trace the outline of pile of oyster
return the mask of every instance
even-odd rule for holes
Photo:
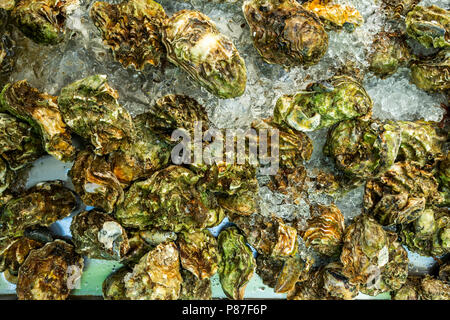
[[[265,176],[267,188],[305,206],[310,214],[308,220],[263,214],[260,201],[261,173],[268,159],[247,157],[243,164],[224,162],[177,164],[172,158],[177,141],[172,140],[172,132],[180,127],[192,136],[197,121],[202,121],[204,134],[213,125],[204,106],[191,96],[176,94],[163,95],[146,112],[133,116],[119,101],[118,91],[109,84],[107,75],[93,74],[64,86],[57,96],[38,90],[26,80],[11,81],[11,74],[17,66],[16,33],[42,47],[55,46],[69,36],[66,27],[67,17],[79,4],[77,0],[9,0],[0,3],[0,270],[8,282],[15,283],[18,299],[67,299],[83,275],[84,257],[117,261],[124,265],[103,281],[104,299],[212,299],[211,279],[217,272],[223,291],[229,299],[243,299],[250,279],[257,273],[265,284],[290,299],[354,299],[360,292],[372,296],[389,292],[394,299],[450,299],[450,210],[450,185],[449,124],[446,117],[441,122],[380,120],[372,117],[373,101],[361,83],[366,72],[384,78],[394,75],[400,67],[410,68],[411,80],[419,89],[450,97],[450,11],[436,6],[420,6],[416,0],[383,0],[381,8],[390,26],[375,36],[365,71],[352,64],[351,58],[329,78],[314,81],[303,90],[278,97],[270,117],[253,121],[252,130],[278,129],[280,139],[268,142],[279,149],[277,174]],[[187,73],[194,86],[200,86],[220,99],[232,99],[245,94],[248,69],[232,40],[220,32],[213,20],[200,11],[184,9],[168,17],[163,6],[152,0],[127,0],[121,3],[95,2],[88,12],[112,58],[135,73],[149,67],[162,70],[170,63]],[[328,31],[351,33],[365,23],[362,16],[354,7],[329,0],[249,0],[228,2],[241,6],[256,51],[261,57],[261,63],[278,64],[286,68],[315,66],[328,50]],[[26,190],[21,182],[34,161],[47,154],[72,165],[69,172],[70,186],[58,180],[41,182]],[[305,165],[312,157],[314,131],[324,129],[328,131],[323,153],[336,170],[320,170],[312,177]],[[352,190],[364,186],[363,209],[349,222],[335,203]],[[436,258],[436,272],[420,276],[409,273],[408,252]],[[77,211],[70,224],[71,238],[59,236],[48,227]],[[333,198],[331,203],[321,204],[310,201],[313,193]],[[221,225],[225,218],[229,222],[216,238],[209,229]],[[203,140],[203,148],[213,144]]]

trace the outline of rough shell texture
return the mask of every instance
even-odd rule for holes
[[[167,17],[161,5],[155,1],[149,0],[129,0],[118,4],[110,4],[106,2],[96,2],[92,7],[90,14],[96,26],[102,32],[102,36],[105,44],[111,47],[115,59],[121,63],[125,68],[132,64],[137,70],[143,70],[146,64],[150,64],[154,66],[159,66],[162,59],[164,59],[165,49],[161,39],[161,30],[163,22]]]
[[[424,300],[450,300],[450,283],[442,281],[438,279],[433,278],[428,275],[422,279],[421,284],[421,295]]]
[[[329,256],[333,256],[339,253],[342,243],[342,239],[344,231],[344,216],[335,204],[329,206],[319,205],[313,207],[313,217],[307,221],[307,227],[302,233],[302,237],[306,245],[311,247],[320,253]]]
[[[56,240],[47,244],[43,247],[36,250],[32,250],[19,270],[18,282],[16,290],[19,300],[65,300],[69,295],[71,290],[75,288],[77,282],[81,277],[84,264],[82,257],[76,254],[73,246],[61,240]]]
[[[366,294],[373,296],[386,292],[399,289],[406,282],[408,274],[408,255],[406,251],[397,240],[398,236],[395,232],[387,232],[389,239],[389,260],[385,266],[381,269],[380,274],[376,275],[367,282],[362,284],[360,288],[360,291]]]
[[[278,64],[288,67],[303,65],[307,66],[316,64],[324,55],[328,47],[328,36],[318,16],[314,13],[303,8],[299,3],[294,0],[246,0],[243,5],[243,12],[249,26],[255,47],[266,63]]]
[[[219,265],[219,277],[222,288],[229,299],[240,300],[244,299],[245,289],[255,270],[256,262],[251,250],[247,245],[244,237],[236,227],[230,227],[221,231],[218,238],[219,251],[221,256],[221,261]]]
[[[364,20],[361,14],[357,10],[357,9],[351,6],[347,6],[331,2],[327,0],[312,0],[303,4],[304,8],[317,14],[321,20],[324,26],[327,31],[331,30],[338,31],[342,29],[348,32],[353,32],[355,28],[363,24]]]
[[[63,88],[59,97],[58,101],[64,120],[71,129],[77,134],[90,142],[94,147],[94,153],[101,155],[107,154],[116,150],[125,142],[134,137],[134,128],[131,117],[127,110],[120,106],[117,101],[118,97],[118,93],[108,85],[106,76],[102,75],[95,75],[77,81]]]
[[[244,60],[240,57],[239,53],[230,39],[219,32],[212,20],[201,12],[190,10],[183,10],[174,14],[171,18],[166,21],[163,31],[163,41],[167,51],[167,59],[184,70],[198,83],[212,93],[221,98],[233,98],[242,95],[245,90],[247,78],[247,73]]]
[[[379,176],[391,167],[397,156],[401,140],[401,131],[399,126],[394,122],[389,121],[382,123],[376,120],[369,121],[353,120],[347,120],[339,123],[329,131],[327,141],[324,150],[325,154],[332,157],[337,167],[347,175],[364,179]]]
[[[448,208],[429,208],[422,211],[421,216],[413,222],[407,225],[399,232],[403,243],[407,246],[409,250],[413,251],[425,256],[440,256],[450,252],[450,214]]]
[[[47,226],[58,220],[68,216],[73,211],[76,206],[76,198],[73,192],[63,186],[61,181],[53,181],[40,183],[26,191],[24,195],[15,198],[7,202],[3,209],[0,218],[0,228],[2,235],[21,236],[26,228],[37,225]]]
[[[153,174],[149,179],[133,183],[125,194],[125,200],[118,208],[115,214],[120,223],[125,226],[143,229],[150,227],[154,227],[177,232],[184,230],[200,229],[213,226],[220,222],[222,214],[222,210],[218,207],[216,198],[198,182],[200,177],[188,169],[178,166],[171,166]]]
[[[434,166],[438,161],[444,159],[444,143],[446,139],[446,133],[439,128],[439,124],[435,122],[418,120],[419,121],[396,121],[402,130],[401,137],[401,143],[398,155],[396,161],[411,161],[416,163],[423,167],[426,165]]]
[[[450,13],[449,11],[434,5],[427,7],[417,5],[407,15],[405,20],[406,26],[406,31],[408,36],[418,41],[422,45],[427,48],[433,47],[436,48],[450,48]]]
[[[229,220],[237,225],[239,229],[241,229],[246,236],[248,242],[260,253],[277,257],[287,257],[293,255],[297,249],[297,230],[294,228],[286,224],[281,218],[274,216],[270,218],[263,216],[258,213],[247,216],[235,215],[229,214]]]
[[[268,137],[267,146],[268,151],[267,154],[268,159],[267,160],[270,164],[270,160],[273,156],[270,151],[274,148],[275,142],[268,138],[273,133],[278,133],[278,145],[279,165],[282,167],[293,168],[297,168],[297,167],[310,159],[313,151],[313,144],[311,139],[304,133],[288,127],[279,125],[274,122],[272,118],[267,119],[254,121],[251,126],[255,128],[258,134],[258,142],[260,142],[259,136],[263,133],[267,132]],[[259,158],[260,164],[264,165],[265,158],[260,153]]]
[[[450,49],[444,49],[437,54],[433,59],[416,61],[410,66],[411,72],[411,81],[419,88],[431,92],[445,92],[450,90]]]
[[[369,283],[381,274],[381,271],[389,261],[389,240],[388,235],[381,225],[377,223],[374,219],[366,215],[359,215],[347,228],[344,237],[344,243],[341,255],[340,260],[343,265],[343,274],[349,278],[351,282],[364,284]]]
[[[62,41],[64,37],[66,17],[68,12],[78,6],[78,0],[21,0],[16,2],[15,6],[11,13],[12,18],[16,26],[28,37],[37,43],[47,45],[53,45]]]
[[[403,285],[402,287],[397,290],[395,290],[390,293],[392,301],[393,300],[419,300],[421,299],[420,292],[420,278],[416,277],[410,276],[407,280]]]
[[[39,248],[43,246],[43,243],[30,239],[26,237],[21,237],[16,240],[0,257],[0,272],[4,272],[5,279],[12,283],[17,283],[17,279],[19,268],[24,262],[31,250]]]
[[[8,164],[11,169],[17,170],[39,158],[44,152],[40,138],[30,125],[8,114],[0,113],[0,147],[1,151],[0,153],[2,157]]]
[[[83,150],[77,154],[74,164],[69,172],[69,175],[76,191],[86,205],[95,207],[109,213],[112,212],[116,205],[120,204],[123,200],[124,194],[121,184],[112,171],[111,165],[105,157],[99,156],[93,153],[89,150]]]
[[[218,252],[217,241],[211,233],[207,230],[201,230],[203,231],[191,232],[184,232],[180,233],[177,242],[179,247],[181,264],[183,268],[189,271],[201,280],[212,277],[217,272],[220,256]]]
[[[398,32],[383,32],[378,33],[374,36],[374,40],[370,49],[370,53],[368,57],[369,70],[377,76],[381,78],[387,78],[396,72],[399,67],[407,66],[411,59],[411,55],[403,35]]]
[[[421,0],[382,0],[382,1],[381,5],[385,12],[385,13],[389,18],[394,19],[401,19],[405,17],[407,13],[413,9],[420,1]]]
[[[5,0],[0,3],[0,9],[9,10],[13,9],[13,8],[15,4],[15,0]]]
[[[438,183],[431,173],[420,169],[417,165],[407,162],[397,162],[390,169],[377,179],[372,180],[367,182],[364,195],[364,207],[365,211],[375,217],[376,220],[383,225],[403,224],[407,224],[418,218],[427,205],[438,204],[443,201],[438,191]]]
[[[102,288],[103,298],[106,300],[128,300],[126,296],[126,292],[124,279],[127,274],[132,271],[127,267],[123,267],[111,274],[103,281]]]
[[[179,254],[176,245],[172,242],[166,242],[159,245],[142,257],[138,264],[135,265],[132,272],[126,275],[124,281],[125,281],[126,297],[132,300],[173,300],[178,299],[183,281],[180,272]]]
[[[9,188],[12,183],[14,178],[14,174],[9,168],[6,162],[1,158],[0,159],[0,196]],[[2,206],[0,201],[0,207]]]
[[[210,278],[206,278],[201,280],[189,271],[185,270],[182,270],[181,273],[183,280],[182,286],[179,298],[179,300],[211,300],[212,294]]]
[[[369,119],[372,113],[372,101],[360,83],[348,76],[336,76],[327,80],[311,84],[306,90],[293,95],[285,95],[279,98],[276,104],[274,112],[274,122],[286,125],[296,130],[303,131],[311,131],[330,126],[340,121],[354,118]]]
[[[129,246],[127,234],[124,228],[109,215],[95,210],[84,211],[75,216],[72,221],[70,228],[73,240],[77,253],[84,256],[95,259],[118,260],[123,259],[130,248]]]
[[[56,97],[40,92],[28,84],[26,80],[22,80],[5,86],[0,94],[0,110],[5,111],[21,119],[30,123],[40,134],[42,138],[44,147],[47,152],[62,161],[69,161],[73,160],[75,153],[75,149],[72,145],[71,136],[66,125],[63,120],[60,110],[58,106]]]

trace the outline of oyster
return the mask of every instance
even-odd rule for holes
[[[212,294],[210,278],[200,279],[193,274],[189,271],[185,270],[182,270],[181,273],[183,280],[179,300],[211,300]]]
[[[392,301],[393,300],[421,300],[420,289],[420,280],[418,277],[414,277],[410,276],[411,277],[408,277],[406,282],[404,283],[402,287],[397,290],[395,290],[390,293]]]
[[[239,300],[244,299],[245,289],[255,270],[256,262],[251,250],[247,245],[244,237],[236,227],[230,227],[221,231],[218,238],[219,251],[221,256],[221,259],[218,272],[221,285],[224,292],[230,299]]]
[[[389,260],[383,268],[381,269],[380,274],[375,274],[365,283],[361,284],[360,291],[366,294],[373,296],[377,295],[381,293],[399,289],[407,281],[408,271],[408,255],[406,251],[397,240],[398,236],[395,232],[387,232],[389,243]]]
[[[84,211],[75,216],[72,221],[70,228],[76,252],[84,256],[95,259],[118,260],[124,258],[130,248],[128,242],[127,234],[124,228],[109,215],[95,210],[90,211]]]
[[[450,300],[450,283],[436,279],[432,277],[427,275],[422,279],[421,284],[421,295],[423,300]]]
[[[344,242],[340,259],[343,266],[342,272],[353,283],[368,284],[372,281],[377,279],[389,261],[389,234],[372,218],[364,214],[356,217],[352,224],[347,227],[344,237]]]
[[[172,242],[166,242],[160,244],[155,248],[142,257],[138,264],[135,265],[132,272],[126,275],[124,279],[125,285],[125,293],[126,297],[132,300],[171,300],[178,299],[183,281],[180,272],[179,254],[176,245]]]
[[[77,282],[81,277],[84,264],[82,257],[76,254],[73,246],[61,240],[55,240],[38,249],[31,251],[19,270],[18,279],[16,290],[19,300],[65,300],[69,295],[71,290],[76,288]]]
[[[364,195],[364,207],[365,211],[373,216],[381,225],[407,224],[415,220],[420,216],[427,205],[438,204],[442,202],[438,189],[438,184],[432,173],[420,169],[417,165],[407,162],[397,162],[379,178],[367,182]]]
[[[274,289],[275,293],[285,293],[293,289],[297,281],[304,281],[308,274],[310,266],[307,262],[304,261],[297,255],[292,256],[285,258],[274,257],[269,255],[259,254],[256,259],[257,267],[256,272],[261,278],[264,284]]]
[[[272,64],[279,64],[286,67],[290,67],[303,65],[308,66],[318,63],[328,49],[328,36],[318,16],[314,13],[305,9],[296,0],[245,0],[243,6],[243,12],[246,20],[250,28],[254,46],[265,61]]]
[[[127,0],[119,4],[112,4],[105,2],[95,2],[91,9],[90,14],[96,26],[101,32],[105,44],[111,47],[115,59],[121,63],[126,69],[129,65],[133,65],[137,70],[143,70],[146,64],[155,66],[159,66],[162,59],[164,59],[165,51],[161,38],[161,30],[163,22],[167,17],[163,8],[160,4],[152,0]]]
[[[330,30],[337,31],[343,29],[348,32],[353,32],[355,28],[363,24],[364,20],[361,14],[354,7],[350,6],[346,6],[334,3],[328,0],[312,0],[303,4],[304,8],[317,14],[321,20],[326,30]]]
[[[64,37],[66,19],[68,14],[79,5],[79,0],[17,0],[14,8],[11,12],[11,16],[15,25],[28,37],[37,43],[47,45],[53,45],[62,41]]]
[[[8,23],[9,21],[7,12],[1,9],[1,3],[0,6],[0,68],[0,89],[8,82],[10,75],[14,69],[16,59],[16,55],[15,42],[11,36],[12,32],[10,27]]]
[[[307,226],[305,230],[301,232],[301,235],[307,247],[311,247],[319,253],[329,256],[333,256],[339,254],[342,243],[342,241],[344,230],[344,217],[336,205],[333,204],[329,206],[319,205],[312,207],[312,217],[307,222]]]
[[[170,140],[172,132],[176,129],[183,129],[193,136],[196,123],[201,123],[202,127],[202,130],[206,131],[209,127],[209,120],[207,114],[206,109],[194,99],[185,95],[180,95],[170,94],[159,98],[154,105],[151,111],[142,116],[142,120],[145,121],[146,126],[156,133],[160,134],[168,140]]]
[[[127,227],[138,228],[142,230],[152,227],[178,232],[184,230],[200,229],[213,226],[219,223],[222,216],[222,209],[217,205],[217,201],[214,195],[198,183],[200,176],[185,168],[180,166],[170,166],[168,168],[155,172],[149,179],[133,183],[125,194],[125,199],[123,203],[119,205],[115,214],[119,222]]]
[[[287,196],[291,196],[296,203],[298,199],[301,199],[308,188],[306,184],[307,182],[307,172],[305,166],[299,166],[296,168],[280,168],[276,175],[271,175],[270,180],[267,186],[270,190],[278,192],[283,194]]]
[[[134,128],[131,117],[127,110],[117,103],[118,93],[108,85],[106,76],[102,75],[95,75],[77,81],[63,88],[59,97],[58,101],[64,120],[71,129],[77,134],[91,143],[94,147],[94,152],[99,155],[107,154],[118,149],[121,145],[134,137]]]
[[[15,0],[3,0],[0,4],[0,9],[9,10],[13,9],[15,4]]]
[[[262,254],[271,255],[277,257],[287,257],[295,254],[297,247],[297,229],[287,225],[281,218],[274,216],[270,218],[265,217],[258,213],[255,213],[249,216],[245,216],[229,214],[229,220],[237,225],[238,228],[242,230],[246,237],[249,244],[253,246],[256,250]]]
[[[405,21],[407,35],[417,41],[426,48],[446,48],[450,47],[450,12],[433,4],[432,6],[426,7],[418,5],[407,14]]]
[[[104,157],[96,155],[89,150],[85,150],[78,153],[74,164],[68,174],[71,179],[74,186],[75,190],[80,196],[82,200],[86,205],[95,207],[109,213],[112,212],[116,205],[120,204],[123,200],[124,194],[122,187],[120,183],[112,171],[111,165]]]
[[[25,194],[19,197],[16,197],[6,203],[2,211],[0,218],[0,229],[2,236],[8,236],[13,237],[21,236],[26,228],[38,225],[44,226],[48,226],[60,219],[69,216],[76,206],[76,198],[74,193],[63,186],[62,181],[52,181],[48,182],[39,183],[33,187],[27,190]]]
[[[126,296],[126,292],[125,283],[124,279],[126,275],[132,271],[127,267],[123,267],[111,274],[103,281],[102,288],[103,298],[106,300],[128,300]]]
[[[0,159],[0,196],[8,189],[14,178],[14,174],[9,168],[6,162],[1,158]],[[3,206],[1,205],[0,205],[1,208]]]
[[[448,208],[441,208],[434,207],[425,209],[415,221],[401,228],[400,235],[403,243],[407,246],[409,250],[413,251],[425,256],[440,256],[450,252],[450,214]]]
[[[414,61],[410,67],[411,71],[411,81],[419,88],[431,92],[448,92],[450,89],[450,49],[446,49],[440,51],[433,59]]]
[[[396,122],[400,127],[402,131],[401,136],[401,143],[396,161],[412,161],[418,164],[422,167],[426,165],[433,165],[444,157],[443,153],[444,143],[446,139],[445,133],[439,128],[439,124],[435,122],[420,121],[398,121]]]
[[[389,77],[397,71],[399,67],[407,66],[411,59],[412,58],[405,40],[403,36],[398,32],[379,32],[374,36],[374,40],[370,49],[370,53],[368,57],[369,70],[377,76],[383,79]]]
[[[56,97],[40,92],[28,84],[25,80],[6,85],[0,94],[0,110],[8,112],[17,117],[30,123],[39,132],[42,137],[45,150],[59,160],[67,162],[73,160],[75,153],[75,149],[72,144],[71,136],[63,120],[60,110],[58,106]]]
[[[134,118],[135,133],[136,137],[130,142],[122,145],[120,149],[111,154],[111,164],[113,173],[121,183],[127,185],[136,180],[143,178],[147,178],[156,171],[163,168],[168,165],[170,158],[170,153],[173,146],[162,137],[154,133],[148,126],[148,119],[154,116],[147,113],[143,113]]]
[[[17,283],[17,279],[19,268],[24,262],[29,253],[34,249],[37,249],[43,246],[43,243],[36,241],[26,237],[20,237],[10,245],[4,253],[0,257],[0,272],[4,272],[4,276],[6,280],[12,283]]]
[[[332,262],[325,266],[321,271],[321,276],[323,283],[323,287],[325,292],[327,296],[333,299],[347,300],[351,300],[355,298],[358,294],[359,285],[351,282],[343,273],[343,265],[338,262]]]
[[[346,120],[339,123],[329,131],[326,144],[324,148],[324,154],[333,158],[337,168],[350,177],[365,179],[372,177],[376,177],[381,175],[392,166],[397,156],[400,145],[401,137],[401,129],[395,122],[387,121],[385,123],[375,120],[370,121],[352,120]]]
[[[240,57],[239,53],[230,39],[219,32],[211,19],[199,11],[187,10],[183,10],[174,14],[171,18],[167,20],[164,26],[162,39],[167,51],[167,59],[187,72],[194,80],[213,94],[221,98],[233,98],[242,95],[245,90],[247,78],[247,73],[244,60]]]
[[[281,167],[296,168],[301,164],[310,159],[313,151],[313,144],[311,139],[303,132],[276,124],[272,118],[266,118],[268,119],[254,121],[251,127],[256,129],[259,134],[261,129],[266,130],[267,134],[270,135],[271,131],[278,130],[278,143],[279,163]],[[271,139],[268,139],[267,144],[267,149],[272,151],[272,143]],[[264,158],[260,152],[259,158],[259,162],[270,161]],[[267,157],[272,157],[272,155],[269,151]]]
[[[195,232],[184,232],[180,233],[177,242],[179,248],[181,264],[183,268],[191,272],[196,277],[201,280],[208,278],[214,275],[217,271],[220,258],[218,251],[217,242],[208,230],[202,230]]]
[[[372,101],[360,83],[347,76],[336,76],[328,80],[309,85],[306,91],[301,91],[294,95],[285,95],[279,98],[274,109],[274,122],[280,124],[284,124],[296,130],[303,131],[311,131],[330,126],[340,121],[354,118],[369,119],[372,113]]]
[[[401,19],[405,17],[407,13],[413,9],[420,1],[421,0],[383,0],[381,1],[381,5],[387,16],[392,19]]]
[[[34,131],[34,130],[29,124],[25,123],[10,115],[4,113],[0,113],[0,155],[8,164],[11,169],[17,170],[39,158],[44,152],[40,138]]]

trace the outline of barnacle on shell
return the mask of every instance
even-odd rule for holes
[[[165,55],[165,49],[161,39],[161,30],[163,22],[167,17],[163,8],[160,4],[152,0],[127,0],[118,4],[112,4],[105,2],[95,2],[91,10],[90,14],[96,26],[102,33],[103,40],[113,51],[114,58],[122,64],[125,68],[132,64],[137,70],[143,70],[146,64],[150,64],[154,66],[159,66]]]
[[[243,12],[249,26],[255,47],[266,63],[277,64],[288,67],[303,65],[308,66],[318,63],[325,53],[328,47],[328,36],[318,16],[313,12],[309,11],[304,8],[295,0],[246,0],[243,5]]]
[[[244,60],[240,57],[239,53],[229,38],[219,32],[217,28],[210,18],[198,11],[190,10],[183,10],[174,14],[171,18],[167,20],[164,26],[162,39],[167,51],[167,59],[187,72],[194,80],[213,94],[221,98],[232,98],[240,96],[244,93],[247,79],[247,73]]]

